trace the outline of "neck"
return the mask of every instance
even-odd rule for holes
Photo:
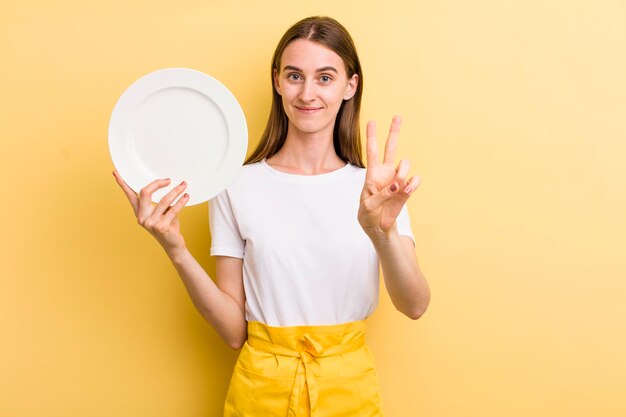
[[[285,142],[281,149],[274,155],[265,161],[271,166],[287,172],[303,175],[316,175],[330,172],[345,166],[346,164],[336,153],[334,148],[332,126],[324,131],[312,133],[302,132],[296,129],[290,124]]]

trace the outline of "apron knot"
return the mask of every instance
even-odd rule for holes
[[[324,350],[323,346],[312,337],[308,332],[303,335],[304,351],[308,356],[316,357],[323,354]]]

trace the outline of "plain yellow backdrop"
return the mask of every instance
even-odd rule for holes
[[[432,289],[432,302],[425,316],[414,322],[395,311],[383,289],[378,311],[368,321],[368,339],[378,364],[386,413],[390,417],[626,416],[626,179],[626,6],[623,1],[507,0],[257,2],[253,1],[2,1],[0,8],[0,171],[2,177],[0,291],[0,416],[219,416],[237,352],[229,349],[195,310],[176,272],[157,242],[136,224],[129,204],[113,179],[107,140],[109,116],[121,93],[140,76],[163,67],[190,67],[219,78],[238,98],[248,119],[251,150],[263,128],[270,101],[269,59],[281,34],[295,21],[312,14],[327,14],[340,20],[353,34],[364,68],[363,123],[374,118],[384,132],[395,113],[404,116],[399,153],[412,161],[412,173],[422,176],[422,185],[408,202],[420,262]],[[180,217],[190,250],[212,276],[207,203],[185,209]]]

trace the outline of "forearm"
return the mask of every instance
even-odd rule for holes
[[[400,312],[413,319],[418,319],[426,310],[430,301],[430,292],[428,284],[424,275],[420,269],[417,259],[413,242],[406,242],[410,238],[399,235],[395,226],[389,233],[370,237],[377,252],[381,265],[386,288],[394,305]]]
[[[247,325],[244,313],[234,299],[217,286],[189,251],[186,248],[177,252],[168,254],[182,280],[193,303],[201,314],[215,329],[231,348],[238,349],[247,338]]]

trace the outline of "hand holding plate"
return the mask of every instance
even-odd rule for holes
[[[152,182],[140,190],[139,196],[130,188],[120,176],[118,172],[114,169],[113,174],[117,182],[124,192],[132,207],[138,223],[154,236],[164,248],[168,252],[174,250],[184,248],[185,246],[184,238],[180,232],[180,222],[176,216],[182,209],[189,200],[189,194],[185,193],[174,205],[170,205],[184,190],[188,185],[184,182],[174,188],[162,198],[156,206],[153,205],[151,199],[152,195],[157,189],[165,187],[169,185],[170,179],[160,179]]]

